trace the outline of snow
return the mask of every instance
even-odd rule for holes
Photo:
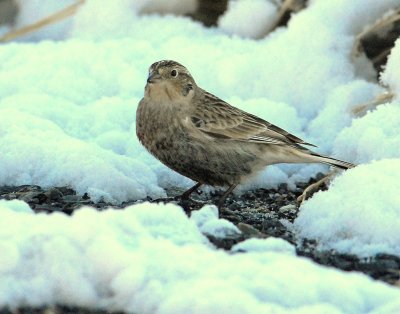
[[[299,215],[295,222],[295,226],[301,236],[316,239],[323,249],[334,249],[340,252],[356,254],[362,256],[368,256],[383,252],[400,255],[400,237],[398,231],[400,227],[400,196],[399,192],[400,186],[399,178],[400,174],[400,159],[382,159],[382,160],[359,166],[348,171],[334,181],[326,192],[319,192],[311,199],[301,206]]]
[[[235,34],[246,38],[261,38],[267,34],[270,31],[277,19],[278,8],[275,4],[267,0],[229,0],[227,9],[221,17],[219,18],[218,23],[219,28],[226,32],[228,34]]]
[[[202,233],[207,235],[211,235],[216,238],[225,238],[233,235],[237,235],[241,233],[239,229],[232,223],[224,219],[218,219],[218,208],[213,205],[209,205],[204,207],[199,211],[195,211],[191,214],[191,218],[196,224],[199,229]]]
[[[374,83],[367,82],[367,81],[358,79],[334,89],[327,97],[326,104],[321,110],[319,114],[310,124],[309,129],[315,136],[315,141],[321,143],[320,147],[328,151],[332,146],[332,144],[338,136],[338,133],[345,128],[351,125],[354,116],[350,111],[357,105],[369,102],[384,91],[383,88]],[[344,149],[342,150],[338,150],[338,154],[343,154],[348,151]],[[349,153],[347,156],[336,156],[344,159],[351,157]],[[353,160],[354,162],[358,162],[358,160]]]
[[[395,70],[400,66],[400,41],[398,38],[395,43],[395,47],[391,50],[391,52],[388,58],[387,64],[381,76],[382,83],[388,85],[391,89],[393,92],[397,94],[397,99],[398,99],[400,92],[400,79],[399,72]]]
[[[356,163],[365,163],[370,161],[388,158],[399,158],[400,154],[400,105],[394,104],[384,104],[377,107],[376,110],[368,112],[363,118],[354,120],[351,126],[342,130],[338,135],[334,143],[334,150],[339,151],[346,152],[342,157],[357,156]]]
[[[59,11],[76,2],[72,0],[50,1],[52,0],[16,0],[19,11],[15,23],[16,28],[24,27],[35,23],[46,17]],[[37,41],[43,38],[52,39],[64,39],[67,37],[67,33],[72,24],[71,20],[68,19],[61,22],[41,29],[36,32],[26,35],[21,38],[23,40]]]
[[[177,14],[182,15],[194,12],[198,5],[197,0],[187,0],[183,1],[179,0],[116,0],[109,3],[99,5],[99,0],[86,0],[77,16],[84,16],[85,21],[69,18],[64,19],[58,23],[47,26],[35,32],[22,36],[19,40],[37,41],[43,39],[61,40],[69,37],[73,29],[91,28],[95,31],[102,33],[102,28],[114,32],[126,34],[124,27],[128,25],[134,15],[139,13],[148,14]],[[19,13],[15,22],[15,27],[19,28],[33,24],[72,5],[80,1],[74,0],[15,0],[19,8]],[[93,25],[89,24],[94,22],[93,18],[96,19],[97,24]],[[10,29],[0,32],[0,34],[4,33]],[[101,36],[105,36],[104,32]]]
[[[246,240],[234,245],[231,250],[234,252],[269,252],[286,253],[291,255],[295,255],[295,247],[291,244],[284,240],[279,238],[270,237],[266,239],[261,239],[253,238]]]
[[[36,184],[44,187],[69,185],[81,194],[88,193],[95,202],[102,199],[114,203],[166,195],[165,189],[186,189],[194,183],[162,165],[141,146],[135,135],[135,110],[142,96],[149,64],[162,59],[174,59],[187,66],[200,86],[238,107],[261,117],[320,147],[314,150],[361,165],[337,176],[327,191],[318,193],[303,204],[293,227],[300,237],[316,238],[322,248],[365,256],[383,253],[400,255],[399,220],[400,132],[399,86],[400,41],[396,42],[380,79],[394,94],[394,100],[380,106],[361,117],[354,117],[352,110],[382,94],[384,87],[362,75],[361,63],[354,63],[350,56],[356,35],[398,4],[398,0],[310,1],[308,7],[293,16],[287,28],[279,28],[257,42],[247,37],[259,37],[268,26],[252,22],[259,18],[270,23],[278,10],[270,1],[230,1],[229,9],[216,28],[206,28],[182,15],[195,9],[198,1],[126,0],[108,1],[99,6],[96,0],[86,0],[74,17],[0,47],[0,185]],[[252,239],[236,245],[230,252],[216,251],[203,234],[224,237],[240,232],[232,223],[218,218],[214,207],[208,205],[188,219],[177,205],[139,204],[120,211],[109,210],[102,213],[85,207],[70,217],[61,214],[33,215],[26,203],[0,200],[0,305],[36,305],[55,302],[143,313],[233,312],[244,313],[394,313],[400,311],[399,291],[360,274],[351,274],[323,267],[294,255],[292,246],[280,239]],[[236,193],[259,187],[274,187],[287,182],[291,188],[328,168],[321,165],[278,165],[269,167],[237,189]],[[29,24],[74,2],[25,0],[17,20],[17,27]],[[9,29],[1,26],[2,34]]]
[[[0,268],[0,306],[37,305],[60,303],[119,311],[146,313],[319,313],[382,313],[381,308],[398,309],[400,294],[398,289],[372,280],[361,274],[350,274],[320,266],[304,258],[297,257],[287,250],[292,246],[279,239],[249,240],[236,247],[247,248],[247,253],[232,253],[213,249],[192,220],[187,218],[181,208],[173,204],[159,205],[144,203],[119,210],[108,210],[101,212],[88,207],[81,208],[70,217],[61,213],[47,214],[34,214],[28,211],[25,202],[15,201],[1,201],[0,239],[2,250]]]

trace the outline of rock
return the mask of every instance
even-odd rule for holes
[[[67,186],[63,187],[57,187],[57,188],[62,194],[63,195],[76,195],[76,191],[71,188]]]
[[[379,259],[374,262],[376,270],[380,272],[384,272],[388,270],[395,270],[395,269],[399,270],[399,266],[397,262],[395,260],[389,259]]]
[[[206,235],[210,242],[216,246],[216,247],[222,249],[227,250],[229,251],[232,247],[234,245],[240,242],[245,240],[245,239],[242,234],[237,234],[233,235],[229,236],[231,237],[223,238],[217,238],[213,236],[209,235]]]
[[[62,212],[63,210],[61,207],[57,207],[49,205],[36,205],[34,208],[34,210],[36,213],[43,212],[51,213],[54,212]]]
[[[4,195],[4,199],[9,200],[17,199],[18,197],[19,196],[15,193],[9,193]]]
[[[279,220],[275,219],[269,219],[267,220],[262,222],[262,226],[263,230],[267,230],[266,231],[270,230],[283,229],[285,228],[281,222]]]
[[[48,199],[52,201],[56,201],[60,200],[63,196],[62,192],[59,189],[55,188],[51,188],[51,189],[47,191],[44,193]]]
[[[289,204],[284,206],[283,206],[279,208],[279,213],[283,214],[294,213],[297,211],[297,206],[293,204]]]
[[[31,192],[22,193],[18,198],[21,200],[26,202],[27,203],[35,203],[35,204],[39,203],[39,195],[43,193],[40,192],[30,191]]]
[[[245,223],[240,222],[237,226],[238,228],[242,233],[243,237],[247,239],[250,238],[267,238],[268,236],[256,229],[250,225]]]
[[[76,203],[82,201],[82,197],[78,195],[66,195],[62,197],[63,201],[69,203]]]
[[[21,185],[23,186],[15,187],[15,191],[21,193],[25,192],[38,191],[43,191],[40,186],[34,185]]]

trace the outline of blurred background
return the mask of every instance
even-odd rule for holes
[[[169,1],[159,0],[151,1],[137,1],[143,3],[140,14],[174,14],[187,16],[199,22],[208,27],[218,27],[229,33],[256,39],[263,38],[278,27],[287,25],[292,15],[307,7],[309,0],[191,0],[183,1],[175,0]],[[15,40],[63,39],[62,29],[66,27],[66,21],[77,12],[85,0],[65,0],[59,1],[47,0],[43,1],[33,0],[0,0],[0,42]],[[385,64],[390,51],[400,34],[400,10],[398,8],[381,17],[373,26],[367,27],[359,35],[354,45],[353,55],[357,57],[361,55],[366,56],[371,62],[376,72],[376,78]],[[42,29],[48,29],[44,34]]]

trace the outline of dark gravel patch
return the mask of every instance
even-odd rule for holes
[[[362,272],[373,278],[396,286],[400,285],[400,257],[387,254],[379,254],[367,259],[361,259],[354,255],[340,253],[333,251],[318,251],[316,241],[309,239],[297,241],[295,235],[281,221],[286,220],[292,223],[297,216],[299,207],[296,200],[306,186],[314,180],[306,184],[299,184],[296,191],[289,190],[285,184],[280,185],[278,189],[258,189],[254,191],[250,191],[240,196],[231,195],[226,201],[224,211],[220,212],[221,217],[234,223],[242,231],[241,235],[223,239],[209,237],[210,241],[219,248],[228,250],[235,244],[251,237],[264,238],[271,236],[282,238],[295,245],[297,254],[310,259],[322,265],[333,267],[347,271],[357,271]],[[45,212],[62,212],[69,215],[82,206],[87,205],[102,210],[111,207],[118,209],[122,209],[127,206],[145,201],[156,202],[175,202],[183,207],[188,214],[193,210],[199,209],[206,204],[216,204],[221,194],[219,191],[208,195],[194,195],[194,200],[182,201],[177,197],[172,197],[153,200],[149,198],[145,200],[128,202],[117,206],[104,202],[93,203],[87,195],[79,195],[72,189],[68,187],[61,187],[43,188],[32,185],[16,186],[0,186],[0,199],[17,199],[26,201],[36,213]],[[61,306],[56,306],[50,310],[55,313],[106,313],[101,311],[96,312]],[[27,308],[18,310],[19,313],[48,313],[49,308],[44,310]],[[8,309],[2,309],[0,314],[11,313]]]

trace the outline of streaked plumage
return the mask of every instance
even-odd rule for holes
[[[142,144],[159,160],[172,169],[197,182],[196,186],[184,193],[185,198],[203,183],[214,186],[228,186],[229,188],[220,201],[220,207],[226,197],[237,185],[258,172],[268,165],[279,163],[324,163],[344,169],[353,168],[353,164],[320,155],[309,150],[302,145],[315,146],[256,116],[234,107],[197,86],[192,76],[184,66],[174,61],[164,60],[154,63],[150,68],[144,97],[140,102],[137,110],[136,125],[137,135]]]

